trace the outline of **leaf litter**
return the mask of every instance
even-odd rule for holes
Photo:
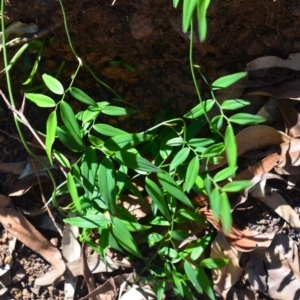
[[[258,293],[265,295],[274,299],[299,299],[300,295],[299,283],[300,273],[299,255],[300,239],[299,231],[300,195],[298,184],[300,180],[299,173],[300,156],[299,137],[300,129],[299,115],[300,107],[297,102],[300,98],[299,82],[298,78],[287,74],[283,69],[300,70],[300,52],[289,56],[286,60],[275,57],[264,57],[256,59],[248,64],[246,69],[249,73],[248,82],[243,82],[245,89],[242,98],[250,101],[255,96],[260,96],[264,104],[258,113],[262,113],[268,116],[269,125],[250,126],[237,133],[236,140],[240,165],[239,171],[233,179],[240,180],[250,179],[253,185],[237,197],[231,196],[233,219],[233,224],[229,233],[224,232],[221,221],[215,219],[212,212],[207,205],[207,201],[200,200],[203,207],[199,211],[219,232],[211,245],[211,257],[227,257],[231,260],[227,266],[213,271],[214,290],[225,299],[260,299]],[[225,152],[219,164],[209,165],[209,170],[213,171],[227,164]],[[267,73],[272,73],[275,67],[279,76],[270,79]],[[261,71],[262,77],[258,80],[254,77],[258,75],[257,70]]]

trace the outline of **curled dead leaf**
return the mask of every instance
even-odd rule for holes
[[[205,207],[200,209],[199,213],[207,219],[218,231],[222,233],[227,243],[233,247],[237,250],[243,252],[248,252],[253,250],[257,248],[267,248],[271,243],[276,232],[268,233],[262,233],[246,229],[240,230],[233,222],[230,232],[226,235],[223,230],[220,222],[214,219],[213,214],[211,210]]]

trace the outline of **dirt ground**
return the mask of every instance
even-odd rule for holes
[[[75,49],[83,61],[87,62],[98,77],[114,89],[125,101],[138,107],[142,112],[128,119],[121,118],[108,120],[111,124],[120,126],[132,131],[138,131],[153,125],[153,120],[169,110],[176,116],[181,116],[198,102],[190,73],[189,60],[189,35],[181,32],[181,10],[172,8],[172,0],[116,0],[112,6],[112,0],[64,0],[69,28]],[[285,58],[290,54],[300,51],[300,39],[299,35],[300,23],[300,2],[289,0],[252,0],[251,2],[243,0],[212,0],[207,14],[208,28],[208,35],[205,43],[200,43],[194,34],[194,62],[200,66],[205,76],[210,82],[223,75],[243,70],[247,62],[264,55],[275,55]],[[77,61],[72,53],[63,27],[61,10],[58,2],[54,0],[30,0],[24,1],[6,0],[6,24],[18,21],[37,24],[40,30],[46,33],[46,42],[38,74],[47,73],[54,76],[63,62],[65,64],[59,79],[67,85],[77,66]],[[12,299],[64,299],[62,287],[51,288],[33,292],[30,289],[32,281],[39,274],[27,275],[28,281],[17,281],[9,288]],[[16,140],[3,133],[0,136],[0,162],[21,161],[26,156],[25,152]],[[110,99],[112,96],[109,91],[94,81],[86,70],[81,70],[76,85],[97,101]],[[23,90],[21,84],[29,73],[26,60],[20,60],[11,73],[17,105],[21,103]],[[44,272],[47,268],[45,262],[28,250],[20,249],[15,269],[23,268],[23,257],[31,267]],[[0,127],[11,135],[17,136],[12,119],[7,112],[5,105],[1,104],[2,109]],[[42,131],[45,119],[39,109],[29,108],[26,115]],[[3,194],[12,186],[10,175],[0,173]],[[1,73],[1,89],[6,92],[4,75]],[[28,54],[27,58],[32,65],[35,58],[35,54]],[[122,61],[123,65],[111,65],[109,61]],[[209,97],[202,82],[203,98]],[[16,48],[11,48],[8,56],[15,54]],[[134,72],[125,67],[124,63],[134,68]],[[74,103],[74,110],[78,104]]]

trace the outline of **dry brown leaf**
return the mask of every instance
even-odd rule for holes
[[[211,210],[207,208],[200,208],[199,213],[205,217],[218,231],[222,233],[226,241],[233,247],[237,250],[243,252],[248,252],[254,249],[259,248],[267,248],[271,243],[276,232],[270,233],[261,233],[254,231],[246,230],[248,229],[240,230],[233,222],[230,232],[227,234],[224,233],[222,229],[221,223],[214,219],[213,214]]]
[[[213,242],[211,246],[211,251],[210,258],[221,258],[225,257],[229,259],[229,263],[225,266],[221,268],[212,270],[212,277],[214,284],[214,289],[226,299],[226,296],[229,290],[238,280],[243,273],[243,269],[239,265],[239,260],[242,254],[237,250],[229,245],[225,240],[222,234],[219,232]]]
[[[245,270],[248,276],[248,280],[251,284],[252,288],[266,294],[270,297],[275,299],[290,300],[296,300],[300,298],[300,277],[299,272],[300,268],[299,257],[299,252],[296,243],[287,236],[283,234],[279,234],[275,236],[273,241],[269,248],[263,250],[261,249],[257,249],[249,253],[243,255],[241,259],[241,263]]]
[[[148,215],[151,211],[151,206],[152,198],[148,196],[144,197],[144,201],[141,201],[138,197],[128,194],[130,195],[122,195],[119,201],[121,202],[124,207],[125,208],[134,216],[139,220],[139,219],[144,217]]]
[[[75,226],[66,223],[62,238],[62,253],[67,262],[71,262],[75,260],[80,258],[81,254],[81,247],[77,239],[79,234],[79,228]],[[67,269],[64,275],[65,282],[64,286],[65,300],[73,300],[74,298],[78,277],[74,277],[72,273]]]
[[[11,203],[11,199],[8,197],[4,195],[0,194],[0,209],[1,207],[5,208],[3,207],[8,207]]]
[[[136,278],[133,273],[129,273],[131,274],[126,274],[120,275],[113,277],[113,282],[109,279],[102,285],[94,290],[93,292],[79,299],[80,300],[86,300],[92,296],[94,296],[99,295],[101,300],[116,299],[115,295],[116,296],[114,291],[115,287],[119,288],[123,282],[133,283],[134,282]]]
[[[286,131],[287,134],[292,137],[296,137],[300,136],[300,115],[298,111],[292,106],[283,104],[282,103],[277,106],[277,107],[281,114],[285,124],[287,130]]]
[[[124,293],[120,299],[121,300],[133,300],[131,299],[138,300],[151,300],[156,299],[156,295],[153,290],[149,285],[144,285],[146,286],[141,287],[137,285],[133,285],[126,293]]]
[[[87,256],[87,261],[89,268],[90,269],[92,273],[111,272],[118,269],[121,265],[123,268],[127,267],[122,264],[118,264],[118,262],[115,262],[108,257],[106,258],[108,262],[107,266],[98,255]],[[80,258],[72,262],[67,263],[66,266],[67,270],[75,277],[79,276],[83,274],[82,265],[82,259]],[[36,285],[40,286],[47,285],[46,282],[50,282],[54,280],[54,279],[58,277],[58,271],[55,269],[48,272],[41,278],[36,279],[35,284]]]
[[[2,163],[0,163],[0,172],[7,173],[12,173],[14,175],[21,175],[25,167],[27,162],[26,161],[22,161],[20,162]]]
[[[270,207],[281,217],[293,227],[298,232],[300,232],[300,222],[299,218],[297,214],[294,210],[285,200],[280,194],[272,190],[272,188],[266,185],[266,180],[263,180],[254,186],[250,191],[251,196],[263,202]]]
[[[244,95],[257,95],[278,98],[285,98],[295,100],[300,100],[300,91],[299,80],[294,80],[296,81],[287,82],[280,85],[279,86],[277,85],[269,87],[262,87],[258,89],[245,89],[244,93],[246,94]]]
[[[300,53],[293,53],[292,55],[291,53],[287,59],[282,59],[276,56],[266,56],[257,58],[250,62],[246,64],[246,71],[250,71],[268,68],[272,68],[276,67],[281,68],[286,68],[294,70],[300,70]]]
[[[45,182],[49,181],[49,177],[45,176],[40,176],[38,181],[38,179],[36,176],[31,176],[33,177],[27,177],[23,178],[16,182],[12,189],[10,191],[9,196],[12,197],[21,196],[28,192],[32,187],[39,184],[39,179],[40,180],[40,182]]]
[[[54,279],[61,277],[65,270],[66,266],[58,249],[56,248],[33,227],[22,214],[21,212],[16,210],[12,208],[0,208],[0,223],[2,223],[3,227],[21,242],[25,245],[45,258],[57,271],[58,276]],[[55,281],[52,281],[47,284],[51,284]]]

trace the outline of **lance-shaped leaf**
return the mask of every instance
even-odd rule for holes
[[[179,200],[187,206],[191,208],[193,208],[193,205],[189,199],[181,189],[176,182],[168,173],[164,172],[165,173],[158,173],[157,175],[160,183],[165,189],[168,193],[174,197]]]
[[[84,144],[82,139],[81,136],[79,126],[76,119],[72,109],[68,103],[64,101],[61,101],[60,104],[60,111],[62,119],[65,125],[68,130],[72,135],[77,144],[81,147],[84,148]]]
[[[121,107],[115,106],[108,106],[110,105],[103,107],[102,113],[106,114],[107,115],[116,116],[120,116],[132,114],[138,112],[135,110],[129,109]]]
[[[233,130],[232,125],[228,125],[225,132],[225,149],[228,163],[229,167],[235,168],[236,167],[237,159],[237,147],[235,139],[234,131]]]
[[[41,94],[30,93],[26,93],[26,98],[36,104],[37,106],[42,107],[52,107],[56,106],[56,104],[54,100],[48,96]]]
[[[147,172],[162,172],[162,170],[161,169],[157,167],[149,161],[142,157],[140,155],[125,151],[120,151],[115,153],[113,157],[117,162],[135,170],[137,170]]]
[[[231,122],[242,125],[251,125],[263,123],[267,121],[267,118],[266,118],[262,116],[249,114],[247,113],[237,113],[229,118],[230,122]]]
[[[209,197],[211,208],[212,209],[215,220],[219,220],[220,210],[220,192],[218,188],[214,188],[209,196]]]
[[[124,134],[128,134],[127,132],[112,126],[107,124],[100,124],[102,123],[93,125],[93,129],[99,133],[106,136],[115,136]]]
[[[231,231],[230,230],[232,224],[232,220],[231,209],[228,197],[226,192],[222,192],[220,196],[220,218],[222,225],[223,231],[226,235],[227,234]]]
[[[145,181],[146,185],[145,184],[146,190],[147,192],[154,202],[161,213],[170,221],[171,218],[170,215],[168,208],[163,195],[160,188],[156,185],[157,184],[147,177]]]
[[[102,161],[98,170],[98,184],[101,195],[105,202],[108,208],[111,213],[114,213],[115,209],[116,201],[116,184],[114,167],[112,162],[110,158],[106,157],[102,160]]]
[[[204,113],[209,111],[213,106],[215,102],[216,101],[211,99],[209,100],[203,101],[190,110],[187,114],[184,115],[184,117],[193,119],[198,117],[204,114]]]
[[[80,213],[82,209],[81,210],[81,205],[75,181],[74,180],[73,175],[69,172],[67,175],[67,183],[68,189],[75,207],[78,212]]]
[[[92,147],[88,147],[85,151],[82,158],[81,169],[82,179],[82,183],[87,197],[91,199],[94,189],[95,183],[95,179],[98,166],[98,162],[96,152]]]
[[[205,40],[207,32],[207,23],[206,14],[208,7],[210,3],[210,0],[203,0],[201,1],[197,1],[197,13],[198,27],[200,42],[202,42]]]
[[[111,222],[101,213],[97,213],[97,214],[79,217],[68,218],[64,219],[64,222],[82,228],[97,228],[106,226]]]
[[[74,137],[68,130],[65,126],[61,127],[58,126],[56,132],[58,137],[63,144],[67,147],[73,151],[78,152],[82,151],[84,148],[82,145],[78,144]]]
[[[131,234],[124,224],[119,218],[115,217],[114,216],[112,230],[114,236],[120,245],[130,253],[138,257],[143,258]]]
[[[235,181],[227,183],[222,189],[222,191],[227,192],[238,192],[245,189],[246,188],[251,186],[252,184],[250,180],[242,180],[238,181]]]
[[[198,0],[184,0],[183,5],[183,13],[182,24],[182,28],[183,32],[187,32],[188,28],[189,29],[191,22],[193,13],[195,10]]]
[[[125,135],[123,134],[111,137],[104,144],[104,145],[107,149],[111,151],[115,151],[126,150],[134,147],[139,144],[149,141],[153,139],[153,135],[138,133],[140,134],[127,134]]]
[[[247,75],[247,72],[240,72],[238,73],[227,75],[217,79],[217,80],[212,83],[212,89],[215,90],[219,89],[226,88],[235,83]]]
[[[194,286],[198,292],[202,294],[203,292],[203,291],[202,287],[200,283],[202,281],[198,281],[197,274],[194,267],[187,261],[184,261],[184,269],[186,274],[190,281]]]
[[[55,139],[57,126],[57,120],[56,111],[52,111],[54,112],[51,112],[48,118],[46,126],[46,139],[45,143],[46,147],[46,152],[48,157],[51,164],[52,166],[52,145]]]
[[[171,162],[170,167],[169,165],[169,170],[171,171],[173,170],[178,166],[184,162],[187,158],[190,152],[190,148],[183,148],[177,153]]]
[[[222,109],[225,110],[235,110],[243,108],[246,106],[250,105],[250,101],[248,101],[240,99],[236,99],[232,100],[225,100],[221,105]]]
[[[74,98],[88,105],[95,106],[97,106],[97,103],[90,97],[84,92],[78,88],[74,87],[71,87],[69,90],[69,91]]]
[[[199,163],[199,159],[196,155],[190,162],[187,169],[186,176],[186,180],[184,186],[184,191],[185,191],[189,192],[193,186],[196,180],[197,176],[199,172],[200,165]]]
[[[55,78],[47,74],[43,74],[42,76],[43,80],[50,91],[51,91],[56,94],[62,95],[64,93],[64,89],[61,83]]]

